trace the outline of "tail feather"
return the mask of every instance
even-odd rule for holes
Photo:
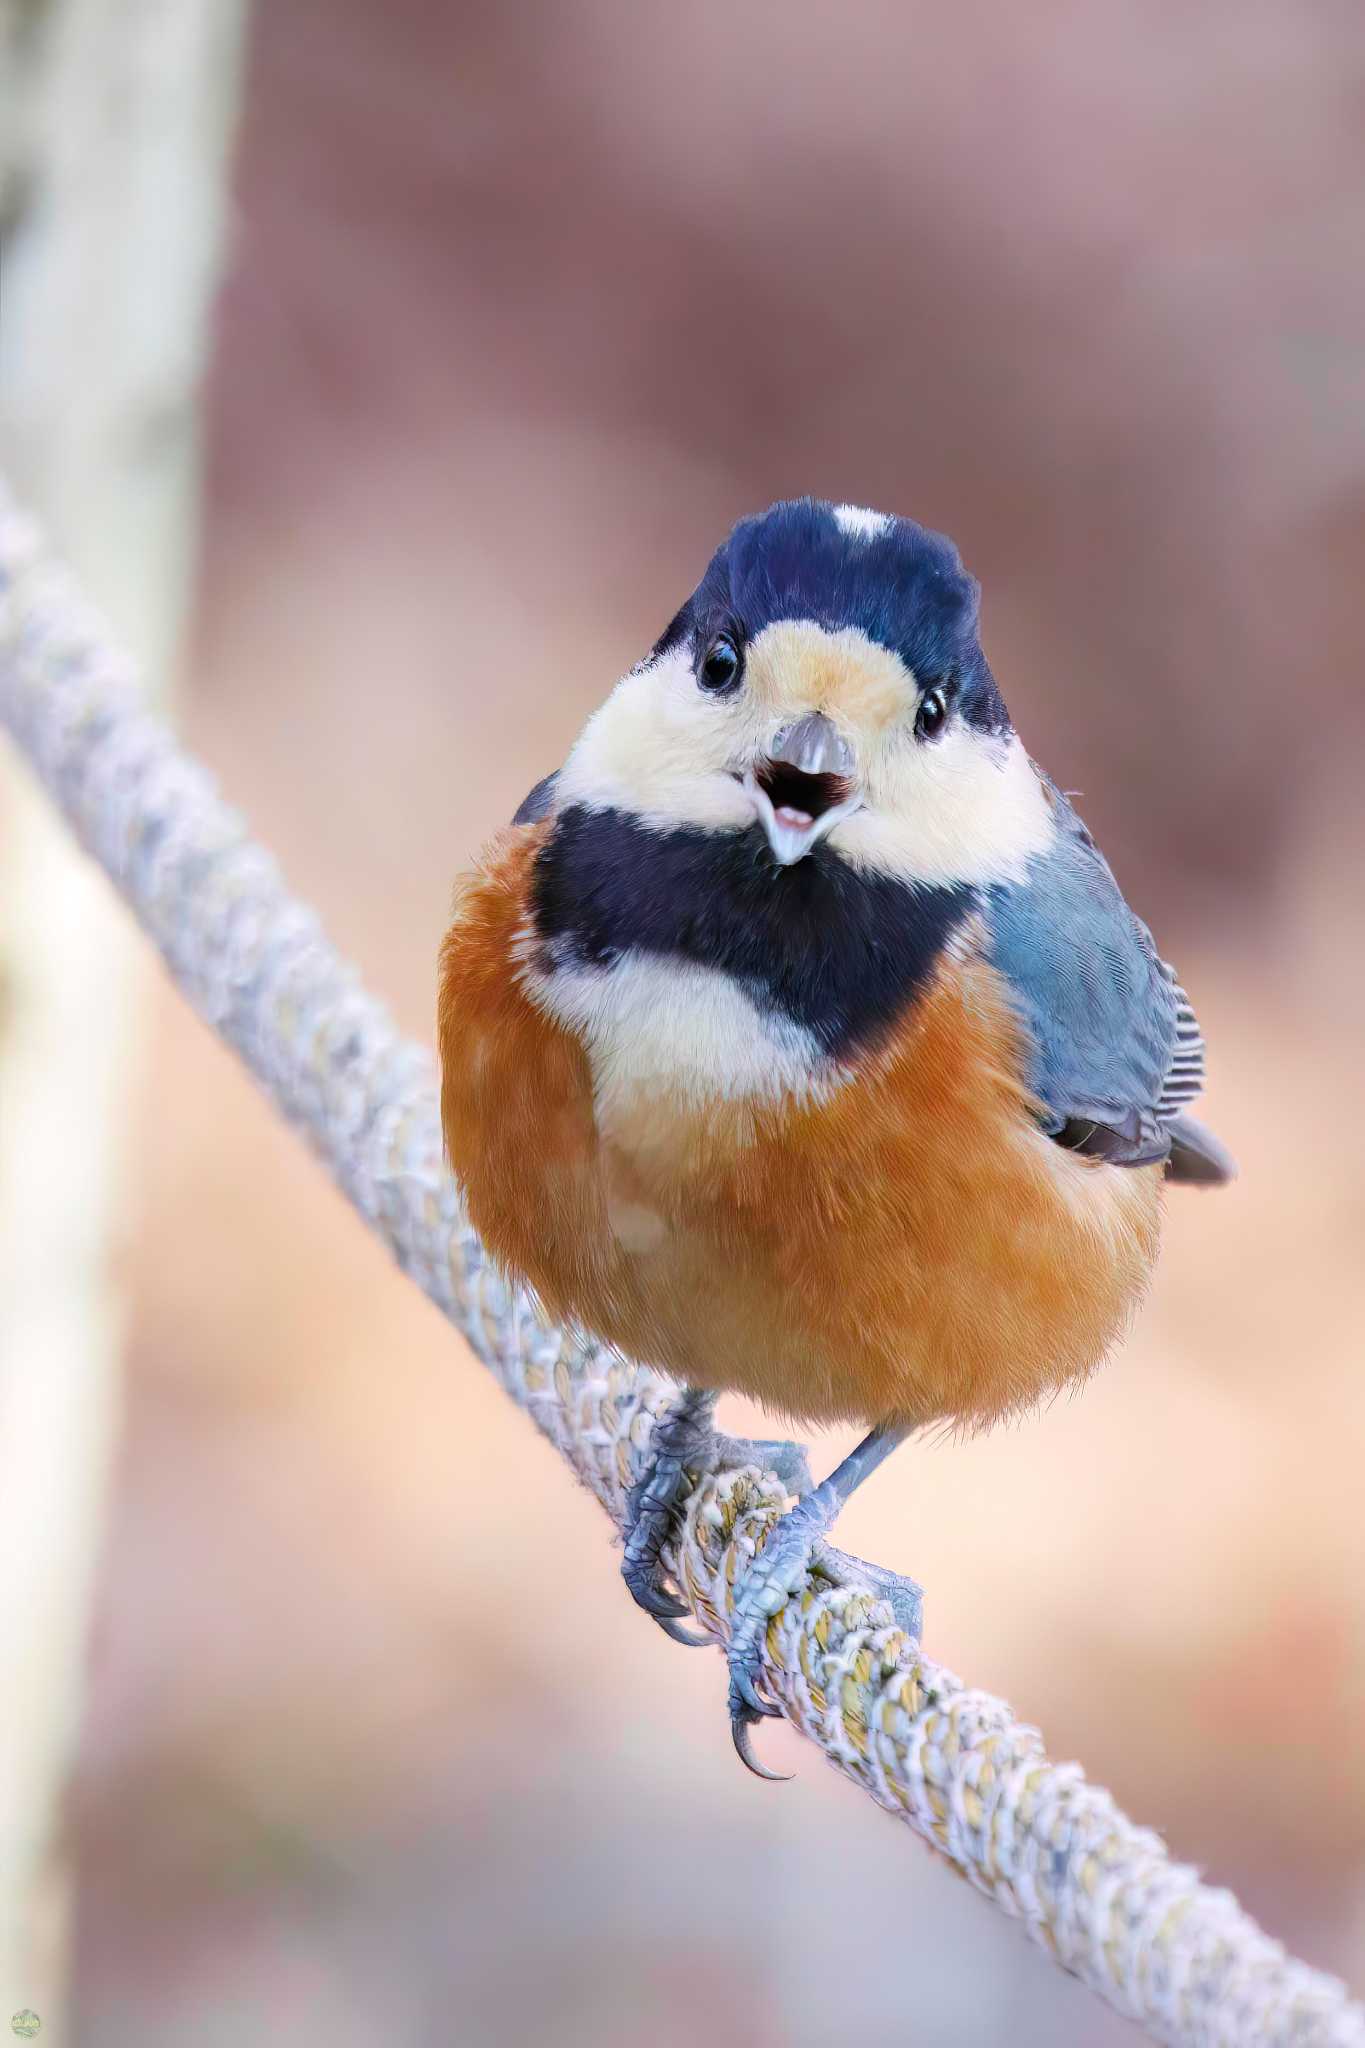
[[[1211,1131],[1192,1116],[1181,1113],[1170,1118],[1165,1126],[1172,1145],[1165,1173],[1169,1180],[1192,1185],[1213,1186],[1226,1184],[1236,1177],[1237,1165],[1230,1152]]]

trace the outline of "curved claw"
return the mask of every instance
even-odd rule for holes
[[[705,1635],[683,1628],[677,1619],[656,1614],[661,1629],[674,1642],[685,1647],[707,1647],[711,1639]]]
[[[730,1709],[732,1718],[752,1719],[762,1717],[767,1713],[767,1705],[757,1691],[752,1678],[745,1669],[732,1663],[730,1675]]]
[[[634,1600],[662,1624],[683,1618],[690,1612],[683,1604],[664,1591],[643,1571],[636,1573],[625,1571],[623,1575]]]
[[[732,1663],[730,1674],[729,1707],[732,1719],[740,1718],[750,1721],[760,1718],[779,1718],[783,1715],[781,1707],[765,1698],[756,1688],[753,1675],[741,1664]]]
[[[690,1610],[666,1591],[643,1564],[632,1561],[623,1570],[623,1577],[636,1603],[651,1615],[670,1639],[684,1647],[706,1647],[710,1638],[684,1628],[679,1624],[690,1615]]]
[[[771,1782],[789,1782],[794,1774],[774,1771],[759,1761],[752,1748],[752,1720],[744,1715],[736,1714],[731,1716],[731,1729],[733,1745],[741,1761],[750,1772],[761,1779]]]

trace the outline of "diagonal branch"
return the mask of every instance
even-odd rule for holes
[[[488,1264],[444,1169],[432,1065],[426,1053],[403,1040],[200,768],[134,700],[103,632],[27,522],[0,494],[0,715],[72,825],[123,894],[196,1010],[238,1052],[275,1105],[306,1134],[355,1207],[621,1526],[625,1495],[670,1389],[666,1381],[550,1324]],[[837,1585],[817,1569],[769,1627],[764,1656],[768,1686],[792,1723],[880,1804],[900,1817],[1113,2006],[1180,2048],[1365,2048],[1365,2014],[1336,1982],[1291,1959],[1223,1892],[1205,1886],[1074,1767],[1050,1762],[1037,1732],[930,1660],[879,1602],[877,1575],[850,1566]],[[781,1481],[724,1458],[696,1487],[671,1563],[696,1620],[723,1641],[737,1574],[785,1503]]]

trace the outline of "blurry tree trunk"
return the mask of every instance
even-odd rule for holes
[[[238,91],[246,0],[0,0],[0,466],[76,568],[157,692],[167,690],[192,568],[198,469],[197,391],[220,252],[228,151]],[[138,970],[134,942],[104,889],[7,762],[0,764],[0,1646],[0,2027],[17,2007],[38,2012],[45,2042],[65,2037],[64,1980],[69,1888],[61,1845],[61,1799],[79,1719],[91,1589],[118,1401],[119,1307],[109,1267],[126,1204],[120,1165]]]

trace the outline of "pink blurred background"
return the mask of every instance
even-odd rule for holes
[[[1016,1708],[1309,1958],[1365,1985],[1365,1284],[1361,1093],[1365,462],[1365,23],[1353,5],[818,7],[291,3],[258,8],[211,385],[207,536],[181,710],[187,734],[408,1028],[430,1037],[435,955],[452,878],[664,624],[735,516],[801,491],[901,510],[952,533],[983,583],[986,647],[1025,738],[1081,807],[1194,994],[1212,1049],[1208,1110],[1244,1167],[1231,1193],[1173,1201],[1160,1282],[1130,1345],[1084,1396],[980,1443],[903,1451],[849,1511],[844,1540],[925,1583],[930,1650]],[[129,1395],[76,1797],[78,2038],[92,2048],[581,2044],[1099,2048],[1134,2036],[779,1728],[762,1748],[799,1782],[761,1787],[729,1752],[719,1660],[675,1649],[629,1606],[601,1515],[377,1249],[204,1030],[158,982],[128,1243]]]

